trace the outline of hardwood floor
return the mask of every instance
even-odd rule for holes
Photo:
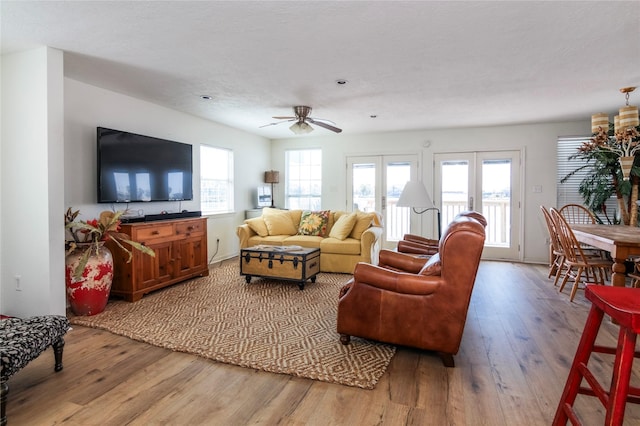
[[[8,417],[9,425],[242,425],[247,424],[344,425],[550,425],[590,307],[581,290],[571,304],[567,288],[561,295],[546,276],[547,268],[543,266],[494,262],[481,262],[460,351],[455,358],[456,368],[446,369],[435,354],[408,348],[399,348],[387,371],[373,391],[241,368],[155,347],[106,332],[77,326],[67,334],[62,373],[53,373],[53,353],[49,350],[9,380]],[[586,425],[603,424],[603,411],[596,399],[579,395],[576,405]],[[595,373],[604,382],[610,378],[612,355],[592,357]],[[614,344],[617,338],[617,328],[606,320],[598,338],[599,343]],[[628,403],[625,424],[640,424],[640,406]],[[633,382],[640,383],[640,365],[639,361],[634,368]]]

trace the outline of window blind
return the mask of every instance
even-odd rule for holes
[[[557,145],[557,207],[559,208],[567,204],[573,204],[586,205],[579,191],[580,185],[583,179],[591,174],[591,168],[588,167],[581,170],[573,175],[565,181],[561,182],[567,175],[588,162],[583,159],[577,158],[568,159],[569,157],[577,153],[579,148],[582,144],[590,139],[589,137],[577,137],[573,138],[559,138]],[[612,212],[617,211],[617,201],[615,197],[611,197],[606,203],[607,211]],[[601,217],[600,213],[595,214]]]

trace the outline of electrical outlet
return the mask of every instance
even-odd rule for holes
[[[21,275],[15,275],[16,287],[16,291],[22,291],[21,282]]]

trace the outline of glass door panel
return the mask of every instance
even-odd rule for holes
[[[397,243],[405,234],[410,232],[410,209],[397,207],[397,202],[405,185],[411,178],[412,166],[410,162],[406,161],[402,162],[386,162],[386,186],[385,215],[384,219],[385,227],[386,241],[393,242],[395,247]]]
[[[377,181],[376,176],[377,166],[375,162],[367,162],[363,163],[354,163],[352,166],[352,208],[354,211],[357,209],[364,212],[371,212],[376,210],[376,197]]]
[[[348,157],[347,162],[347,180],[348,184],[347,193],[349,198],[346,203],[354,211],[358,209],[365,212],[378,212],[382,214],[385,231],[382,238],[381,247],[394,249],[404,234],[410,232],[410,209],[396,207],[397,201],[407,181],[417,176],[417,156],[412,154],[407,156],[388,156]]]
[[[486,231],[487,232],[485,245],[495,247],[501,247],[506,248],[510,247],[511,237],[510,233],[511,217],[511,168],[512,164],[510,159],[501,159],[497,160],[482,160],[481,166],[482,172],[482,196],[481,203],[484,216],[492,219],[488,223]]]
[[[451,221],[456,214],[463,210],[473,210],[481,212],[487,219],[485,248],[483,252],[483,258],[516,260],[520,258],[519,244],[520,192],[519,194],[520,154],[517,150],[516,151],[490,152],[439,154],[434,155],[436,173],[435,177],[436,191],[441,196],[442,223],[443,227]]]
[[[471,184],[470,180],[470,169],[472,166],[469,160],[443,160],[441,163],[441,198],[442,202],[441,213],[441,228],[443,229],[459,212],[469,209],[470,198],[469,189]]]

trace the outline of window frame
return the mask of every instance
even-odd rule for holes
[[[208,144],[200,144],[200,208],[204,214],[225,214],[234,212],[234,152],[232,149],[219,147]],[[223,154],[226,158],[223,162],[217,163],[212,166],[204,163],[209,155],[204,153],[207,150],[215,150],[216,154],[210,153],[216,158]],[[213,171],[212,175],[226,168],[226,177],[214,176],[216,177],[205,176],[205,171]],[[214,197],[217,190],[220,197],[224,197],[224,201],[207,201],[207,198]],[[204,193],[208,191],[215,193],[211,195]]]
[[[565,205],[570,204],[576,204],[586,206],[583,198],[579,191],[580,186],[583,180],[591,174],[591,169],[587,167],[576,172],[562,183],[562,181],[569,173],[573,172],[583,165],[588,165],[589,162],[579,158],[568,158],[578,153],[578,148],[585,142],[591,141],[591,137],[586,136],[582,137],[559,137],[557,141],[556,153],[557,165],[557,176],[556,207],[560,208]],[[616,212],[618,207],[616,197],[612,196],[605,204],[608,212]],[[602,212],[593,212],[601,220],[606,219]]]
[[[293,149],[285,151],[285,206],[287,209],[320,210],[322,205],[322,149],[318,148],[308,148],[306,149]],[[293,194],[296,187],[301,189],[298,194]],[[308,191],[303,191],[305,187]],[[297,158],[293,158],[294,154]],[[295,164],[293,162],[297,160]]]

